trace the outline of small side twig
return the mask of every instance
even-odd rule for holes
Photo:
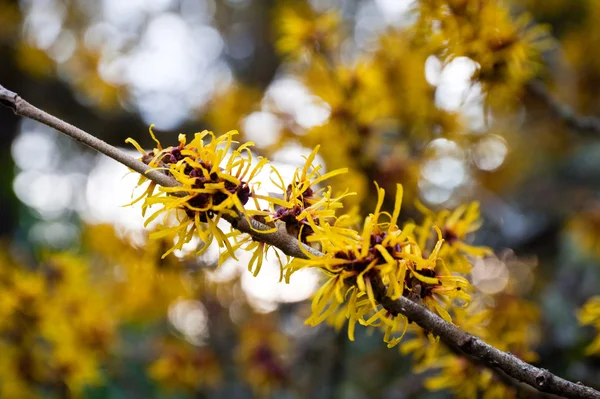
[[[499,369],[507,375],[531,386],[540,391],[571,398],[600,399],[600,392],[580,383],[574,383],[557,376],[547,370],[538,368],[509,353],[504,352],[484,342],[480,339],[447,322],[420,304],[404,297],[393,300],[387,294],[387,288],[378,275],[372,281],[375,297],[380,304],[392,313],[401,314],[424,329],[438,336],[446,344],[482,361],[487,367]],[[145,164],[103,141],[47,113],[28,103],[16,94],[0,86],[0,103],[9,107],[16,113],[38,121],[56,129],[142,174],[158,184],[171,187],[179,185],[172,177],[151,169]],[[255,239],[277,247],[290,256],[307,259],[307,253],[316,256],[324,256],[320,252],[303,244],[282,229],[273,232],[261,233],[271,228],[258,221],[239,217],[224,217],[234,228],[251,235]]]
[[[548,88],[542,82],[533,80],[527,84],[527,90],[536,97],[546,103],[550,110],[559,118],[564,121],[566,125],[575,130],[583,132],[594,133],[600,133],[600,117],[578,115],[573,109],[572,107],[562,102],[552,94]]]

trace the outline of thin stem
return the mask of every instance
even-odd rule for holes
[[[32,105],[23,99],[17,94],[6,89],[0,84],[0,103],[12,109],[17,115],[24,116],[42,123],[63,133],[97,151],[104,154],[120,163],[141,174],[160,185],[170,187],[180,185],[175,179],[159,171],[153,169],[139,160],[84,131]]]
[[[499,369],[507,375],[531,386],[540,391],[571,398],[579,398],[600,399],[600,392],[579,383],[574,383],[561,378],[544,369],[538,368],[510,354],[493,347],[474,336],[445,321],[422,305],[404,297],[393,300],[387,295],[387,288],[381,280],[380,276],[376,275],[372,282],[376,299],[385,309],[395,314],[401,314],[424,329],[440,337],[443,342],[452,348],[456,348],[466,355],[477,358],[490,369]],[[0,102],[12,109],[15,113],[38,121],[56,129],[127,166],[158,184],[171,187],[179,185],[172,177],[151,169],[140,161],[103,141],[35,107],[0,85]],[[290,256],[306,259],[308,253],[314,256],[323,256],[322,253],[300,242],[294,237],[286,233],[284,229],[266,233],[261,233],[272,228],[253,219],[229,217],[224,217],[235,228],[242,232],[250,234],[253,238],[278,248]]]
[[[566,125],[577,131],[595,133],[600,133],[600,118],[591,116],[577,115],[573,108],[557,99],[542,82],[534,80],[528,83],[527,86],[528,91],[545,103],[552,112],[566,123]]]

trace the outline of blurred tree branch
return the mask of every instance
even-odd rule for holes
[[[386,287],[378,273],[372,273],[369,277],[372,283],[376,300],[389,312],[396,315],[401,314],[424,329],[439,337],[448,346],[470,357],[474,357],[493,370],[498,369],[507,375],[540,391],[571,398],[600,398],[600,392],[579,383],[574,383],[559,377],[544,369],[539,368],[525,362],[513,355],[493,347],[474,336],[445,321],[422,305],[404,297],[393,299],[388,296]],[[112,158],[160,185],[172,187],[178,184],[172,177],[150,168],[145,164],[103,141],[68,123],[51,115],[27,102],[17,94],[6,89],[0,85],[0,103],[12,109],[16,114],[36,120],[60,131],[78,141]],[[271,227],[252,219],[239,217],[225,217],[232,226],[258,240],[278,248],[290,256],[306,259],[308,253],[314,256],[322,256],[322,253],[298,241],[295,237],[287,234],[283,228],[275,232],[263,233]]]
[[[536,97],[545,103],[554,115],[564,121],[566,125],[575,130],[584,132],[595,133],[600,133],[600,118],[592,116],[587,116],[579,115],[574,111],[572,107],[562,102],[554,96],[543,82],[535,80],[528,83],[527,90]]]

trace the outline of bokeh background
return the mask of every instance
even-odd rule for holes
[[[527,318],[528,343],[537,354],[537,364],[568,378],[593,384],[600,380],[599,359],[583,355],[595,332],[578,324],[577,311],[589,296],[600,293],[600,143],[597,130],[573,124],[571,110],[556,107],[556,100],[581,115],[600,114],[600,22],[600,2],[593,0],[451,1],[367,0],[285,1],[269,0],[0,0],[0,83],[37,106],[119,147],[130,136],[147,148],[154,146],[147,131],[151,123],[164,145],[177,144],[177,134],[211,130],[219,134],[235,129],[289,177],[318,143],[319,161],[328,170],[348,166],[351,172],[332,181],[335,189],[350,187],[359,193],[347,205],[366,215],[375,203],[373,179],[393,193],[397,182],[404,184],[403,219],[418,218],[417,199],[436,211],[479,200],[484,223],[474,240],[494,248],[496,256],[475,262],[471,279],[475,287],[488,296],[503,294],[531,304],[535,318],[512,312],[516,324]],[[440,370],[414,370],[410,354],[383,346],[379,332],[360,331],[356,342],[349,342],[344,328],[305,326],[309,297],[319,285],[319,275],[309,271],[297,274],[289,286],[279,282],[278,265],[268,262],[257,278],[246,271],[248,256],[216,268],[217,249],[197,259],[179,254],[161,261],[165,243],[147,241],[139,206],[127,207],[138,178],[122,166],[41,125],[0,108],[0,315],[0,393],[0,397],[179,398],[375,398],[452,397],[453,390],[432,391],[425,381]],[[496,7],[478,29],[467,29],[489,3]],[[445,14],[428,12],[441,4]],[[503,307],[498,298],[489,307]]]

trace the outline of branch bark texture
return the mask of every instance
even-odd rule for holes
[[[424,329],[438,336],[447,345],[470,357],[476,358],[492,369],[499,369],[507,375],[534,388],[539,391],[570,398],[600,399],[600,392],[580,383],[574,383],[557,376],[547,370],[536,367],[510,354],[493,347],[474,336],[445,321],[422,305],[404,297],[393,300],[387,295],[387,288],[377,274],[371,280],[377,301],[390,312],[403,315]],[[36,120],[59,131],[116,160],[160,185],[171,187],[179,185],[172,177],[150,169],[147,165],[88,133],[39,109],[0,85],[0,103],[9,107],[17,114]],[[268,226],[253,219],[248,220],[241,216],[237,217],[224,217],[234,228],[251,235],[257,240],[279,248],[287,255],[307,259],[306,252],[316,256],[323,256],[321,252],[307,246],[281,229],[275,232],[260,233],[272,229]]]

